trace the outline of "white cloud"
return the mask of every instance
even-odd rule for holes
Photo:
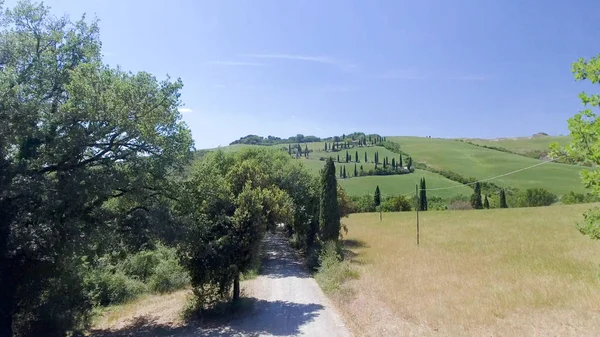
[[[268,59],[279,59],[296,61],[300,61],[311,62],[329,65],[335,66],[345,71],[349,71],[356,68],[356,65],[348,62],[326,56],[313,56],[293,54],[248,54],[244,56],[255,58]]]
[[[183,114],[188,113],[192,113],[193,111],[192,109],[183,107],[179,107],[181,108],[178,108],[178,111]]]
[[[264,63],[254,62],[234,61],[212,61],[204,63],[208,65],[229,66],[238,66],[259,67],[266,66],[268,65]]]

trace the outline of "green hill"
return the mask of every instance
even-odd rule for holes
[[[540,160],[529,158],[515,154],[498,151],[448,139],[425,138],[415,137],[388,137],[388,140],[398,143],[402,150],[410,154],[416,161],[423,162],[432,167],[453,171],[465,177],[474,177],[478,179],[484,179],[504,174],[540,163]],[[527,170],[495,179],[494,183],[503,186],[509,186],[521,189],[532,188],[544,188],[559,195],[572,191],[584,191],[579,174],[581,167],[564,164],[550,163]],[[540,142],[536,142],[534,146],[540,146]],[[525,141],[521,140],[521,147]]]
[[[483,139],[463,139],[461,140],[469,141],[476,144],[481,145],[504,148],[516,153],[523,154],[533,151],[547,151],[551,143],[557,142],[561,145],[567,145],[572,139],[568,136],[545,136],[540,136],[523,137],[513,138]]]

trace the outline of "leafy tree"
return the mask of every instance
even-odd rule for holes
[[[377,184],[374,196],[374,200],[373,198],[376,207],[380,206],[381,202],[381,195],[380,190],[378,185]]]
[[[169,201],[176,196],[177,184],[166,179],[168,175],[179,175],[191,156],[192,138],[178,111],[181,81],[158,81],[148,73],[128,73],[102,64],[98,25],[82,20],[74,23],[65,18],[52,18],[47,7],[21,1],[16,7],[3,13],[0,22],[0,48],[1,52],[0,85],[0,240],[0,336],[25,335],[54,336],[84,325],[89,317],[90,301],[83,286],[83,260],[93,261],[95,256],[122,243],[128,245],[130,224],[137,225],[137,219],[145,219],[148,236],[158,236],[158,229],[154,226],[159,209],[164,210],[164,229],[171,224]]]
[[[479,182],[476,182],[474,186],[474,192],[472,196],[471,197],[471,205],[473,209],[481,209],[483,208],[482,201],[481,190],[481,186]]]
[[[487,195],[485,195],[484,200],[484,207],[485,209],[489,209],[490,207],[489,201]]]
[[[338,239],[340,231],[340,217],[337,193],[337,181],[335,175],[335,166],[332,160],[328,159],[321,174],[321,186],[320,209],[319,221],[321,230],[320,232],[321,240],[324,242]]]
[[[572,142],[562,150],[557,143],[551,146],[552,154],[555,158],[568,158],[592,167],[582,170],[581,175],[585,187],[590,189],[592,194],[600,197],[600,119],[598,115],[593,109],[600,107],[600,95],[581,92],[579,97],[586,108],[568,120],[568,126]],[[593,84],[600,84],[600,55],[586,60],[581,58],[573,64],[572,69],[575,79],[579,81],[588,80]],[[600,238],[600,208],[595,207],[585,214],[583,223],[577,225],[578,231],[595,239]]]
[[[508,208],[508,206],[506,200],[505,190],[503,189],[500,190],[499,199],[499,207],[502,208]]]
[[[548,206],[557,201],[557,196],[546,190],[542,188],[532,188],[524,191],[520,192],[516,195],[515,202],[518,207],[531,207]]]
[[[360,171],[361,175],[362,175],[364,171],[363,166],[362,164],[360,167]]]

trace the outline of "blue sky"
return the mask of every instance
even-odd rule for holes
[[[581,108],[576,94],[591,87],[574,81],[570,69],[573,60],[600,54],[600,27],[597,23],[600,1],[460,0],[417,1],[279,0],[152,1],[144,0],[45,1],[58,14],[69,14],[74,20],[84,13],[99,17],[105,62],[133,71],[145,70],[163,79],[166,74],[183,80],[184,118],[192,130],[197,149],[224,145],[246,134],[272,135],[286,137],[299,133],[323,136],[361,131],[392,135],[409,135],[443,137],[482,137],[525,136],[542,131],[553,134],[568,133],[566,120]],[[6,1],[10,7],[16,1]]]

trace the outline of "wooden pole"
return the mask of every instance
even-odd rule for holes
[[[416,185],[416,189],[417,205],[416,227],[417,231],[417,245],[419,246],[420,237],[419,220],[419,212],[420,204],[419,193],[418,185]]]

